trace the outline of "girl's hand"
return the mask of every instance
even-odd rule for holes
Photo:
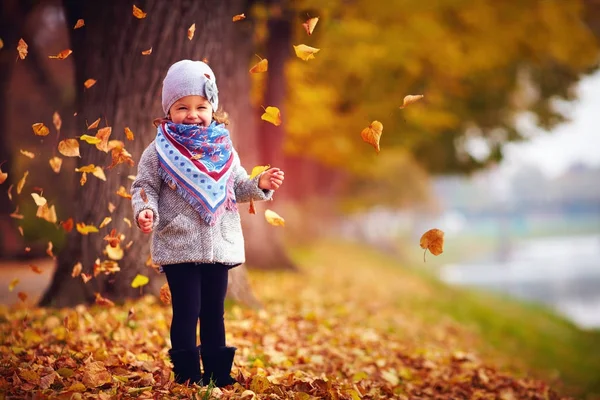
[[[265,190],[275,190],[279,188],[282,184],[284,180],[284,172],[278,168],[270,168],[261,175],[258,184],[259,188]]]
[[[148,233],[152,232],[154,219],[152,210],[147,209],[143,211],[138,215],[138,223],[143,233]]]

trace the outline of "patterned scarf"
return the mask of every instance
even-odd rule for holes
[[[214,225],[225,210],[237,210],[234,191],[234,178],[231,167],[234,159],[232,143],[227,129],[222,125],[217,125],[214,121],[208,128],[184,124],[177,124],[170,122],[163,122],[158,126],[155,144],[160,163],[159,173],[162,179],[191,205],[209,225]]]

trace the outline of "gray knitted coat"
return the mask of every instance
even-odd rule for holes
[[[159,177],[159,161],[155,146],[154,140],[144,151],[139,162],[137,175],[131,187],[132,203],[134,218],[137,224],[139,215],[143,210],[150,209],[154,215],[151,251],[153,262],[159,265],[167,265],[187,262],[208,263],[220,263],[232,266],[239,265],[245,261],[244,242],[239,212],[226,210],[214,226],[208,225],[200,216],[196,210]],[[245,169],[241,166],[238,154],[234,151],[233,171],[236,203],[248,202],[252,200],[270,200],[273,194],[272,190],[262,190],[257,186],[260,175],[250,180]],[[147,195],[147,203],[142,199],[141,192],[142,188]]]

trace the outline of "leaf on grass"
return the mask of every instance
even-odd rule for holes
[[[42,123],[34,123],[33,125],[32,123],[32,128],[35,135],[40,136],[46,136],[50,133],[49,128]]]
[[[268,106],[265,110],[265,112],[261,115],[261,119],[271,123],[275,125],[276,126],[278,126],[282,123],[280,110],[276,107],[272,106]]]
[[[424,97],[424,95],[408,95],[404,97],[403,101],[403,105],[398,108],[402,109],[409,105],[418,101]]]
[[[307,61],[315,58],[315,54],[320,51],[320,49],[309,46],[302,44],[301,44],[297,46],[293,45],[296,56],[302,59],[303,60]]]
[[[380,147],[379,142],[382,134],[383,126],[379,121],[373,121],[368,127],[364,128],[361,132],[361,136],[364,141],[372,145],[375,149],[378,154],[380,151]]]
[[[95,85],[97,81],[97,80],[90,78],[91,79],[87,79],[84,83],[84,87],[87,89],[88,89]]]
[[[232,19],[233,23],[234,22],[240,21],[245,19],[246,17],[244,13],[240,14],[238,14],[233,16]]]
[[[69,218],[68,220],[61,223],[62,228],[68,233],[73,229],[74,223],[73,218]]]
[[[170,289],[167,282],[161,286],[160,291],[160,300],[166,305],[170,305],[171,303],[171,294]]]
[[[265,57],[265,59],[263,59],[253,66],[249,71],[251,73],[259,73],[266,72],[268,69],[268,61]]]
[[[63,155],[67,157],[80,157],[79,148],[79,144],[77,140],[72,138],[70,139],[66,139],[59,142],[58,147],[59,152]]]
[[[48,57],[48,58],[53,59],[61,59],[59,60],[66,59],[71,53],[72,55],[72,50],[68,49],[62,51],[61,52],[54,56],[53,55],[49,56]]]
[[[146,276],[139,274],[137,274],[133,280],[131,284],[132,289],[133,288],[136,288],[144,286],[149,283],[149,278]]]
[[[17,185],[17,194],[20,194],[26,182],[27,178],[28,174],[29,176],[29,171],[25,171],[23,176],[19,181]]]
[[[315,30],[316,23],[317,25],[319,18],[317,17],[313,17],[315,18],[310,18],[304,23],[302,25],[308,35],[312,35],[314,28]]]
[[[444,232],[438,229],[433,228],[424,233],[420,239],[420,248],[425,249],[424,254],[424,262],[427,249],[435,256],[442,254],[443,250],[444,240]]]
[[[62,164],[62,160],[60,157],[56,157],[56,156],[49,160],[49,163],[53,171],[58,174],[60,172]]]
[[[18,43],[17,49],[19,57],[24,60],[28,53],[28,46],[26,42],[21,38]]]
[[[150,55],[152,52],[152,47],[151,47],[147,50],[145,50],[140,53],[143,55]]]
[[[87,225],[84,223],[76,223],[76,228],[79,233],[83,235],[87,235],[90,233],[94,233],[99,231],[98,228],[93,225]]]
[[[83,19],[78,19],[73,29],[78,29],[84,26],[85,24]]]
[[[188,39],[191,41],[193,39],[196,28],[196,26],[194,22],[188,29],[187,34]]]
[[[265,209],[265,217],[268,223],[274,226],[285,226],[285,220],[275,212],[271,210],[267,209],[266,211]]]
[[[139,19],[142,19],[146,17],[147,15],[147,13],[143,12],[141,9],[134,5],[133,6],[133,16],[134,16]]]
[[[77,262],[74,266],[71,273],[71,276],[74,278],[80,275],[82,271],[83,266],[82,266],[81,262]]]

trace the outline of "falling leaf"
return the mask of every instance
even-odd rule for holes
[[[8,288],[11,293],[18,284],[19,284],[20,280],[18,278],[14,278],[9,284]]]
[[[29,171],[25,171],[23,176],[19,181],[17,185],[17,194],[20,194],[26,182],[27,178],[29,174]]]
[[[152,52],[152,47],[151,47],[147,50],[145,50],[140,53],[143,55],[150,55]]]
[[[92,278],[92,276],[91,274],[81,273],[81,277],[84,283],[85,283],[89,282]]]
[[[26,42],[21,38],[18,43],[17,50],[20,58],[24,60],[28,53],[28,46]]]
[[[62,160],[60,157],[56,157],[56,156],[49,160],[49,163],[53,171],[58,174],[60,172],[62,164]]]
[[[19,207],[17,204],[15,211],[8,215],[12,218],[21,220],[25,217],[21,214],[19,214]]]
[[[251,73],[257,73],[266,72],[268,69],[268,61],[267,59],[263,59],[260,61],[252,67],[249,71]]]
[[[42,206],[46,205],[47,201],[44,197],[41,196],[36,193],[31,193],[31,195],[33,198],[37,206]]]
[[[71,53],[72,55],[72,50],[68,49],[62,51],[55,56],[48,56],[48,58],[53,59],[66,59]]]
[[[101,118],[99,118],[96,120],[86,128],[89,130],[90,130],[94,129],[98,127],[101,120]]]
[[[100,293],[95,293],[95,303],[102,306],[109,306],[111,307],[115,305],[112,301],[106,298],[102,297]]]
[[[107,225],[112,221],[112,218],[110,217],[105,217],[99,226],[99,229],[101,229]]]
[[[57,221],[57,217],[55,207],[53,204],[50,208],[47,203],[40,206],[39,206],[36,213],[36,217],[43,219],[51,223],[56,223]]]
[[[24,150],[20,149],[20,153],[27,157],[31,159],[35,158],[35,154],[29,151]]]
[[[108,141],[112,131],[112,127],[104,127],[100,129],[99,129],[96,135],[97,138],[101,139],[101,142],[96,144],[96,148],[101,151],[108,152],[109,150]]]
[[[147,14],[148,13],[143,12],[141,9],[134,5],[133,6],[133,14],[136,18],[141,19],[145,18]]]
[[[50,241],[49,241],[47,246],[46,253],[47,254],[52,258],[54,259],[55,257],[53,253],[53,243]]]
[[[109,202],[108,205],[108,211],[111,213],[113,213],[116,208],[116,206],[111,202]]]
[[[240,14],[238,14],[233,16],[232,19],[233,23],[234,22],[240,21],[245,19],[246,17],[244,13]]]
[[[30,263],[30,268],[34,273],[38,274],[42,274],[43,272],[43,270],[39,267],[35,265],[31,264]]]
[[[112,247],[116,247],[119,245],[120,241],[120,236],[117,232],[115,228],[113,228],[110,233],[103,238],[103,240],[108,241],[109,245]]]
[[[113,167],[122,163],[125,163],[131,166],[133,166],[135,162],[134,162],[132,154],[127,151],[124,147],[116,147],[111,150],[111,156],[112,162],[107,168],[109,169]]]
[[[87,225],[84,223],[77,223],[76,226],[77,231],[83,235],[88,235],[89,233],[93,233],[98,232],[98,228],[97,228],[93,225]]]
[[[47,136],[50,132],[48,127],[47,127],[42,123],[34,123],[32,126],[33,131],[35,135],[40,136]]]
[[[136,288],[144,286],[149,283],[149,278],[146,276],[139,274],[137,274],[131,284],[132,289],[133,288]]]
[[[420,248],[425,249],[424,256],[424,262],[425,260],[425,255],[427,248],[435,256],[442,254],[443,250],[444,240],[444,232],[438,229],[433,228],[424,233],[420,239]]]
[[[128,179],[132,181],[135,181],[136,177],[136,175],[128,175],[127,178]]]
[[[94,265],[94,276],[96,276],[103,272],[106,275],[112,274],[116,273],[120,271],[120,267],[119,267],[117,262],[113,260],[105,260],[101,262],[98,258]]]
[[[1,50],[4,46],[4,43],[2,39],[0,37],[0,48]]]
[[[195,31],[196,27],[195,23],[194,23],[188,28],[187,35],[188,39],[191,40],[194,36]]]
[[[129,127],[125,127],[124,130],[126,137],[128,140],[133,141],[134,139],[134,134]]]
[[[134,242],[132,241],[130,241],[130,243],[129,241],[125,247],[126,251],[127,250],[132,246]]]
[[[25,292],[18,292],[18,296],[21,301],[25,302],[28,296]]]
[[[161,286],[160,291],[160,300],[166,305],[170,305],[171,303],[171,294],[170,289],[167,282]]]
[[[266,211],[265,209],[265,217],[268,223],[274,226],[285,226],[285,222],[284,219],[275,212],[271,210],[267,209]]]
[[[143,203],[148,203],[148,197],[143,187],[140,191],[140,195],[142,199],[145,202]]]
[[[308,35],[312,35],[314,29],[319,19],[318,17],[314,17],[309,19],[304,23],[302,25],[307,33]]]
[[[122,197],[127,199],[131,199],[132,198],[131,194],[127,193],[126,189],[124,186],[120,186],[116,194]]]
[[[124,252],[122,248],[118,245],[114,247],[109,244],[107,244],[105,248],[106,255],[112,260],[113,260],[117,261],[122,259],[124,255]]]
[[[132,223],[131,222],[128,218],[124,217],[123,220],[129,227],[130,228],[132,227]]]
[[[271,123],[275,125],[275,126],[279,126],[281,123],[281,115],[280,110],[276,107],[272,106],[268,106],[265,110],[266,111],[262,114],[261,119]]]
[[[91,136],[86,134],[79,136],[79,140],[84,141],[89,144],[94,145],[100,143],[102,140],[99,138],[95,136]]]
[[[73,218],[69,218],[68,220],[61,223],[62,228],[68,233],[73,229],[74,223]]]
[[[30,247],[25,247],[25,252],[28,253],[32,250],[31,249]]]
[[[12,193],[11,193],[13,186],[13,184],[11,184],[8,189],[7,191],[7,195],[10,201],[11,200],[12,202]]]
[[[55,128],[59,133],[62,126],[62,120],[58,112],[54,112],[53,115],[53,123],[55,127]]]
[[[251,199],[249,203],[249,211],[248,209],[249,214],[256,214],[255,204],[253,199]]]
[[[4,183],[6,181],[8,177],[8,173],[7,172],[3,172],[1,168],[1,163],[0,165],[0,184]]]
[[[87,90],[88,89],[95,85],[97,81],[98,80],[93,79],[89,78],[91,79],[87,79],[84,83],[84,86]]]
[[[378,121],[374,121],[368,126],[370,127],[364,128],[361,132],[361,136],[364,141],[372,145],[375,149],[378,154],[380,152],[380,148],[379,143],[383,128],[383,125]]]
[[[87,173],[85,172],[83,172],[81,177],[80,180],[80,185],[83,186],[84,186],[87,181]]]
[[[79,148],[79,144],[77,140],[72,138],[70,139],[66,139],[59,142],[58,147],[59,152],[63,155],[69,157],[80,157]]]
[[[297,46],[293,46],[297,57],[301,58],[303,60],[307,61],[316,57],[313,55],[320,51],[320,49],[315,48],[302,44]]]
[[[403,105],[398,108],[402,109],[409,105],[418,101],[424,97],[424,95],[408,95],[404,97],[403,101]]]
[[[84,26],[85,24],[83,19],[78,19],[73,29],[78,29]]]
[[[82,266],[81,262],[77,262],[74,266],[72,270],[71,275],[73,278],[78,276],[81,274],[83,266]]]

